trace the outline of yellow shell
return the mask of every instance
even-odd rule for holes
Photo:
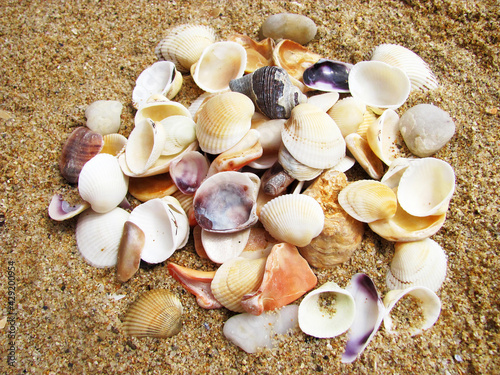
[[[178,333],[182,326],[182,320],[181,318],[183,309],[179,299],[172,292],[162,289],[151,290],[141,295],[129,308],[124,319],[124,330],[128,335],[140,337],[152,337],[165,338],[170,337]]]

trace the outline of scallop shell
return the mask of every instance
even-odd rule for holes
[[[110,211],[121,203],[127,194],[129,178],[123,174],[119,164],[117,158],[107,154],[99,154],[95,156],[84,165],[78,179],[78,190],[82,198],[90,204],[93,210],[100,213],[104,213]]]
[[[214,29],[208,26],[200,25],[183,24],[175,27],[168,31],[167,36],[159,42],[155,49],[156,56],[161,60],[172,61],[180,72],[189,72],[191,66],[198,61],[204,49],[216,41],[216,34]]]
[[[76,227],[76,239],[78,250],[87,263],[99,268],[111,267],[116,266],[118,250],[123,231],[124,225],[129,217],[129,212],[117,207],[106,213],[101,214],[91,210],[88,210],[79,216]]]
[[[196,135],[195,130],[196,124],[191,118],[180,115],[174,115],[166,118],[159,122],[163,125],[166,135],[166,140],[162,151],[162,155],[172,155],[177,154],[187,148],[191,144],[196,141]]]
[[[222,42],[218,42],[206,47],[199,59],[191,68],[191,73],[194,81],[201,89],[207,92],[214,93],[226,91],[229,89],[229,82],[234,79],[242,77],[244,73],[247,61],[247,57],[246,50],[238,43],[227,41]]]
[[[440,288],[446,277],[447,265],[447,258],[445,252],[439,244],[431,239],[427,238],[423,240],[411,242],[399,242],[395,244],[395,252],[386,279],[387,286],[392,290],[397,289],[403,289],[415,286],[424,286],[435,292]]]
[[[265,204],[262,209],[260,215],[260,220],[268,232],[277,240],[285,242],[301,247],[308,245],[312,239],[320,234],[323,228],[324,222],[324,214],[322,208],[315,199],[305,195],[297,194],[286,194],[277,197]]]
[[[119,101],[109,100],[99,100],[90,104],[85,110],[86,126],[90,129],[102,135],[117,133],[120,127],[121,115],[124,106]]]
[[[399,133],[399,117],[396,112],[390,109],[386,109],[380,117],[369,126],[367,130],[366,137],[369,145],[372,150],[386,165],[390,165],[398,155],[401,144],[398,137]]]
[[[340,191],[338,198],[338,202],[347,213],[359,221],[367,223],[382,219],[388,219],[395,215],[397,207],[397,201],[396,194],[386,185],[380,182],[372,180],[359,180],[350,184]]]
[[[116,274],[118,281],[122,282],[122,283],[127,281],[136,273],[139,268],[141,258],[141,254],[145,244],[145,236],[143,231],[136,225],[130,221],[126,221],[124,225],[123,232],[118,250],[116,269]]]
[[[353,97],[347,97],[340,100],[329,109],[327,113],[332,117],[339,128],[344,138],[349,134],[356,132],[363,119],[363,115],[366,111],[366,106],[364,103]]]
[[[292,111],[291,117],[286,121],[282,131],[282,137],[283,143],[292,156],[300,162],[310,167],[320,169],[326,169],[334,166],[345,156],[346,144],[338,127],[332,118],[319,108],[306,102],[295,107]]]
[[[299,82],[301,80],[305,70],[320,60],[322,56],[311,51],[305,47],[298,43],[288,39],[283,39],[277,44],[273,50],[273,61],[276,66],[281,67],[286,70],[289,75]]]
[[[329,338],[337,336],[343,333],[349,329],[353,322],[355,317],[355,302],[353,296],[347,290],[340,288],[335,282],[327,282],[320,287],[308,293],[299,305],[298,319],[300,329],[307,334],[319,338]],[[324,301],[327,297],[332,300]]]
[[[382,162],[374,153],[369,146],[368,142],[364,139],[359,134],[355,133],[351,133],[345,137],[346,146],[356,160],[369,176],[376,180],[380,179],[383,175],[384,171],[384,167]]]
[[[420,90],[424,91],[434,89],[438,87],[438,82],[434,74],[427,63],[422,58],[412,51],[403,46],[392,44],[383,44],[378,46],[373,50],[371,58],[372,61],[381,61],[401,69],[406,73],[411,83],[412,90]]]
[[[405,103],[410,93],[411,85],[409,80],[404,71],[398,68],[379,61],[363,61],[354,65],[349,74],[349,89],[352,96],[365,103],[366,105],[378,108],[392,109],[396,109]]]
[[[123,326],[124,330],[127,335],[139,337],[146,337],[167,338],[175,335],[182,329],[182,317],[183,309],[180,300],[174,294],[167,290],[161,289],[146,291],[133,303],[129,307],[124,317]]]
[[[239,142],[246,134],[250,130],[251,124],[251,119],[254,112],[255,108],[251,100],[243,94],[235,92],[226,92],[211,98],[201,107],[197,117],[196,129],[196,133],[200,147],[204,151],[211,154],[218,154],[228,150]]]

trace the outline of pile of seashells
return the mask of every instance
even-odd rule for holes
[[[211,27],[187,24],[172,28],[154,50],[160,60],[140,73],[131,99],[136,109],[135,125],[128,138],[118,134],[122,104],[114,101],[97,101],[86,109],[87,126],[75,129],[64,146],[60,160],[61,174],[71,183],[77,183],[82,203],[73,207],[57,194],[49,205],[49,217],[60,221],[79,214],[76,229],[77,246],[83,258],[94,267],[116,267],[117,280],[125,283],[138,271],[141,260],[154,265],[165,261],[177,250],[185,247],[192,229],[196,253],[217,265],[217,270],[209,272],[191,269],[169,262],[168,270],[196,299],[200,306],[207,309],[224,307],[239,314],[228,319],[223,330],[226,337],[248,353],[272,345],[272,336],[298,326],[306,334],[317,337],[334,337],[349,330],[347,348],[341,361],[350,363],[363,351],[383,321],[387,331],[392,332],[391,308],[402,298],[412,295],[421,305],[423,320],[411,333],[417,334],[435,324],[442,307],[436,293],[445,279],[447,259],[442,247],[429,238],[442,227],[455,186],[454,171],[448,163],[430,156],[446,144],[454,134],[455,125],[447,113],[429,104],[420,104],[399,116],[396,111],[414,90],[432,90],[439,85],[428,65],[418,55],[402,46],[386,44],[375,47],[370,59],[353,65],[326,59],[291,39],[306,33],[279,26],[290,21],[308,28],[309,38],[298,40],[304,44],[313,38],[310,19],[300,15],[284,14],[268,17],[262,29],[273,35],[258,42],[244,35],[234,35],[220,42]],[[345,290],[331,281],[315,289],[318,280],[311,267],[326,268],[347,261],[361,243],[366,224],[380,236],[395,243],[395,254],[386,278],[389,292],[382,301],[370,277],[357,273]],[[180,331],[182,307],[177,297],[166,290],[145,293],[129,309],[123,325],[129,335],[168,337]],[[182,87],[183,74],[189,74],[204,93],[187,108],[173,99]],[[344,172],[358,162],[371,178],[349,183]],[[402,138],[415,157],[401,156]],[[128,193],[143,203],[132,208],[126,198]],[[305,294],[299,306],[289,305]]]

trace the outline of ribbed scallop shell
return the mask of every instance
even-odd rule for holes
[[[367,223],[382,219],[386,219],[395,215],[397,207],[397,201],[396,194],[386,185],[380,182],[372,180],[359,180],[350,184],[340,191],[338,198],[339,203],[344,210],[355,219]]]
[[[182,72],[189,72],[190,66],[197,62],[205,48],[216,42],[216,35],[215,30],[208,26],[200,25],[183,24],[175,27],[169,30],[167,36],[159,42],[155,49],[156,56],[161,60],[171,61],[175,64],[177,69]]]
[[[251,100],[243,94],[234,92],[227,92],[216,96],[208,100],[198,113],[196,127],[196,133],[200,147],[204,151],[211,154],[218,154],[228,150],[239,142],[251,128],[251,119],[254,113],[255,108]]]
[[[124,318],[123,327],[126,333],[131,336],[142,337],[168,338],[178,333],[182,327],[182,315],[183,309],[180,300],[174,294],[169,291],[161,289],[146,291],[134,302],[129,307]]]
[[[254,292],[258,289],[262,281],[265,272],[266,258],[250,259],[237,257],[225,262],[218,268],[211,284],[211,288],[214,296],[223,306],[232,311],[239,312],[244,312],[241,302],[243,295]]]
[[[345,156],[346,146],[345,142],[340,130],[332,118],[318,107],[307,103],[303,103],[295,107],[292,111],[291,117],[286,121],[281,133],[282,137],[283,143],[292,156],[300,162],[312,168],[324,169],[334,167]]]
[[[435,292],[440,288],[446,277],[447,265],[447,258],[445,253],[441,246],[430,238],[423,239],[425,240],[410,242],[399,242],[395,244],[395,252],[388,272],[386,278],[387,285],[391,290],[398,289],[403,289],[414,286],[425,286]]]
[[[312,239],[320,234],[323,228],[324,222],[324,215],[323,210],[319,204],[314,198],[300,194],[284,194],[273,199],[264,205],[260,213],[260,220],[268,232],[276,239],[285,242],[301,247],[308,245]]]

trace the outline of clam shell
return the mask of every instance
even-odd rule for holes
[[[191,118],[191,114],[187,108],[182,104],[168,99],[164,96],[160,95],[154,95],[138,109],[134,118],[134,121],[136,128],[140,123],[145,122],[149,119],[155,122],[160,122],[168,117],[177,115],[184,116]]]
[[[440,288],[446,277],[447,265],[447,258],[445,253],[441,246],[430,238],[423,239],[425,240],[410,242],[399,242],[395,244],[395,252],[386,279],[387,286],[392,290],[397,289],[403,289],[415,286],[424,286],[435,292]]]
[[[201,89],[207,92],[215,93],[229,90],[229,81],[243,76],[247,61],[247,57],[246,50],[238,43],[227,41],[212,44],[205,48],[198,61],[191,68],[191,73],[194,81]]]
[[[320,108],[324,111],[326,112],[330,110],[337,102],[340,96],[337,92],[325,92],[327,93],[323,93],[312,96],[308,98],[308,103],[316,106]]]
[[[118,101],[110,100],[99,100],[90,104],[85,110],[86,126],[90,129],[102,135],[117,133],[120,127],[121,115],[124,106]]]
[[[296,80],[301,81],[305,70],[310,67],[321,59],[321,55],[314,53],[305,47],[298,43],[288,39],[283,39],[277,44],[273,50],[273,61],[276,66],[281,67],[286,70],[289,75]]]
[[[289,152],[283,144],[280,148],[278,155],[278,162],[282,165],[284,170],[293,178],[300,181],[309,181],[314,179],[320,175],[323,171],[323,169],[313,168],[301,163],[294,158]]]
[[[392,189],[397,188],[402,175],[411,162],[418,159],[402,158],[397,158],[392,162],[387,171],[382,177],[381,182],[388,186]]]
[[[386,165],[390,165],[398,155],[401,144],[398,139],[399,131],[399,117],[395,111],[389,109],[384,111],[382,115],[368,127],[366,135],[367,142],[372,150]]]
[[[260,31],[263,36],[275,39],[289,39],[301,44],[306,44],[316,36],[317,28],[313,20],[303,15],[288,13],[280,13],[269,16],[262,25]]]
[[[369,106],[388,109],[396,109],[405,103],[410,93],[411,85],[409,80],[404,71],[398,68],[379,61],[362,61],[354,65],[349,74],[349,88],[351,95]]]
[[[397,201],[396,194],[386,185],[380,182],[372,180],[358,180],[346,186],[338,195],[338,202],[346,212],[354,218],[362,222],[369,223],[377,220],[390,218],[395,215],[397,208]]]
[[[196,135],[195,130],[196,124],[191,118],[181,115],[172,115],[160,121],[161,124],[164,128],[166,135],[166,140],[162,151],[162,155],[174,155],[186,149],[191,144],[196,141]]]
[[[146,291],[133,303],[129,307],[124,317],[123,326],[124,330],[127,335],[139,337],[146,337],[167,338],[175,335],[182,329],[182,317],[183,309],[180,300],[174,294],[169,291],[161,289]]]
[[[191,66],[198,61],[204,49],[216,41],[216,34],[214,29],[208,26],[201,25],[183,24],[170,29],[166,37],[159,42],[155,49],[156,56],[161,60],[172,61],[180,72],[189,72]]]
[[[209,168],[209,162],[206,156],[197,151],[190,151],[173,160],[170,166],[170,175],[173,181],[182,193],[190,195],[194,194],[203,181],[207,176]]]
[[[307,103],[303,103],[295,107],[292,111],[291,117],[286,121],[281,133],[283,143],[292,156],[300,162],[310,167],[320,169],[330,168],[336,165],[345,155],[346,145],[341,133],[333,119],[318,107]]]
[[[49,205],[48,210],[49,217],[54,220],[59,221],[63,221],[73,217],[81,213],[91,206],[89,203],[82,200],[82,201],[74,205],[72,205],[65,200],[61,194],[54,194]]]
[[[219,233],[209,232],[205,230],[202,230],[201,235],[201,240],[205,251],[209,259],[214,263],[221,264],[240,255],[244,249],[248,241],[250,234],[250,228],[239,231],[230,233]]]
[[[167,172],[162,174],[146,177],[129,177],[129,193],[134,197],[140,201],[143,202],[156,198],[161,198],[172,194],[178,189]]]
[[[136,273],[139,268],[141,258],[141,254],[145,244],[145,236],[143,231],[136,225],[130,221],[126,221],[124,225],[123,232],[118,250],[116,269],[116,274],[118,281],[123,282],[127,281]]]
[[[137,109],[144,105],[151,96],[158,94],[165,96],[167,95],[175,81],[177,72],[175,66],[175,64],[169,61],[159,61],[148,67],[143,71],[140,74],[135,83],[135,86],[133,90],[132,97],[133,106]]]
[[[100,152],[109,154],[113,156],[117,156],[123,151],[125,146],[126,146],[127,140],[123,135],[117,133],[107,134],[107,135],[103,136],[103,147]]]
[[[327,282],[317,289],[312,291],[307,294],[299,305],[298,318],[299,326],[302,331],[307,334],[319,338],[329,338],[337,336],[347,331],[354,321],[355,315],[355,302],[353,296],[347,290],[340,288],[335,282]],[[323,301],[325,298],[328,298],[332,300]]]
[[[281,138],[281,129],[286,119],[276,119],[272,120],[261,114],[256,112],[252,118],[252,129],[258,130],[260,144],[263,150],[263,155],[258,159],[249,163],[249,166],[256,169],[268,169],[276,162],[279,149],[282,143]]]
[[[124,225],[129,217],[129,212],[117,207],[106,213],[98,213],[92,210],[88,210],[79,216],[76,227],[76,239],[78,250],[87,263],[99,268],[111,267],[116,266],[118,250],[123,231]]]
[[[325,59],[321,59],[303,71],[303,76],[302,78],[305,85],[310,88],[316,90],[330,92],[347,93],[349,92],[348,79],[349,73],[353,65],[351,64]]]
[[[363,119],[363,115],[366,111],[366,106],[364,103],[353,97],[346,97],[337,102],[326,112],[332,117],[339,128],[344,138],[349,134],[356,132]]]
[[[351,133],[345,137],[346,146],[356,160],[369,176],[375,179],[380,179],[383,175],[384,171],[384,167],[382,162],[375,154],[371,149],[367,141],[362,138],[359,134],[355,133]]]
[[[104,213],[110,211],[121,203],[127,194],[129,178],[123,174],[119,164],[117,158],[107,154],[99,154],[95,156],[84,165],[78,179],[78,190],[81,197],[90,204],[93,210],[100,213]]]
[[[305,195],[297,194],[286,194],[274,198],[263,206],[260,213],[260,220],[268,232],[276,239],[285,242],[301,247],[308,245],[312,239],[320,234],[323,228],[324,222],[324,214],[322,208],[315,199]]]

